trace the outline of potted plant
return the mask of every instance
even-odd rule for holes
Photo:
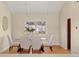
[[[31,32],[35,31],[35,29],[31,27],[24,27],[27,29],[25,31]]]

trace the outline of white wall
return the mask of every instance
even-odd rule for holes
[[[61,26],[60,24],[61,28],[61,45],[65,48],[67,48],[67,19],[70,18],[71,18],[71,52],[73,52],[77,53],[79,50],[79,45],[78,47],[79,43],[78,45],[79,42],[79,3],[73,2],[69,2],[65,3],[65,4],[61,12],[60,20],[61,22]],[[76,25],[78,28],[78,29],[76,29]]]
[[[30,17],[26,14],[24,13],[16,13],[14,14],[13,15],[13,22],[12,20],[13,24],[13,31],[12,29],[13,35],[12,33],[13,39],[17,39],[24,35],[24,26],[25,22],[29,20],[30,19],[36,21],[42,20],[46,21],[47,25],[46,23],[47,27],[46,31],[48,33],[44,36],[48,38],[48,41],[51,34],[52,35],[53,35],[55,40],[54,41],[55,44],[59,44],[59,14],[58,13],[48,14],[40,14],[34,13],[36,14],[31,14]]]
[[[1,2],[0,3],[0,52],[7,49],[9,47],[9,43],[6,37],[6,35],[12,36],[11,35],[11,16],[9,11],[7,7]],[[3,16],[7,16],[8,20],[8,27],[7,31],[3,31],[2,26],[2,20]],[[5,40],[5,38],[6,38],[6,39]]]
[[[60,16],[60,40],[61,38],[60,42],[62,47],[67,48],[67,18],[69,18],[69,8],[68,3],[65,3],[62,10],[61,9]]]

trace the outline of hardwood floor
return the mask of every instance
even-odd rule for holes
[[[58,46],[53,46],[52,50],[53,48],[53,53],[56,54],[69,54],[70,52],[66,49],[62,48],[64,47]]]
[[[44,52],[40,53],[41,54],[70,54],[68,50],[65,49],[58,45],[54,45],[53,47],[52,45],[52,52],[49,47],[44,47]],[[26,53],[17,53],[17,48],[15,46],[10,52],[7,50],[4,52],[0,54],[28,54]],[[34,54],[32,52],[31,50],[31,54]]]

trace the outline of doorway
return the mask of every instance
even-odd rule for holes
[[[67,49],[70,50],[71,50],[71,18],[68,18],[67,21]]]

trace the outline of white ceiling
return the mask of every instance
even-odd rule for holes
[[[33,13],[48,13],[59,12],[63,6],[64,2],[62,1],[6,1],[8,2],[4,2],[8,7],[12,13],[19,12]]]

